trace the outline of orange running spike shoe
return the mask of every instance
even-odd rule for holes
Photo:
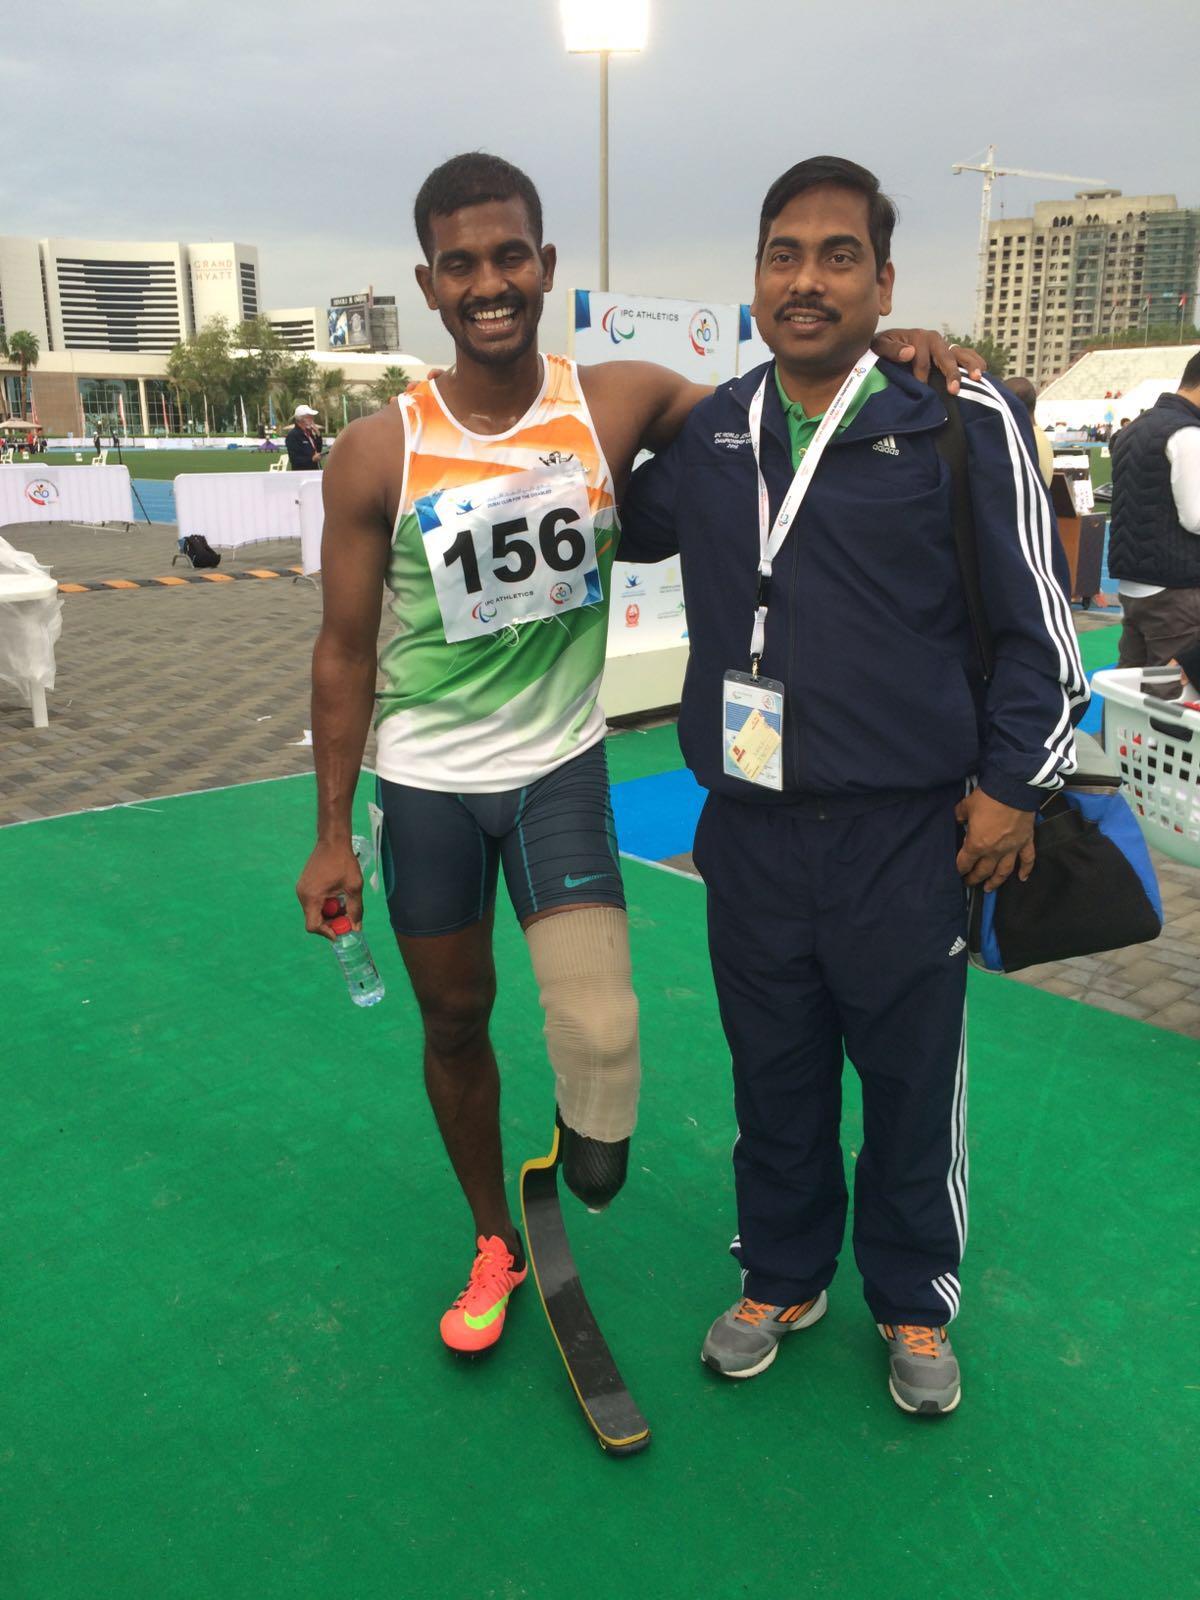
[[[528,1270],[527,1263],[517,1272],[514,1257],[502,1239],[497,1236],[487,1238],[480,1236],[477,1241],[477,1254],[467,1285],[441,1319],[440,1330],[444,1343],[457,1354],[472,1357],[485,1353],[499,1341],[504,1327],[507,1303],[512,1290],[525,1280]]]

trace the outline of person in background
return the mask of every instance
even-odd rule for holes
[[[1047,488],[1051,485],[1054,469],[1053,449],[1047,436],[1038,426],[1036,420],[1037,391],[1030,380],[1021,376],[1004,379],[1006,388],[1021,401],[1028,411],[1033,426],[1038,468]]]
[[[1200,641],[1200,463],[1200,358],[1197,354],[1186,365],[1177,392],[1162,394],[1154,406],[1130,423],[1124,420],[1112,443],[1113,493],[1109,559],[1110,574],[1119,579],[1124,616],[1119,656],[1120,667],[1163,666]]]
[[[309,470],[320,470],[323,440],[316,426],[317,411],[303,404],[296,407],[294,414],[294,424],[287,434],[285,441],[291,469],[296,471]]]

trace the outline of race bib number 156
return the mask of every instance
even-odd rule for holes
[[[556,617],[579,607],[598,603],[603,598],[595,547],[595,533],[583,469],[577,463],[564,469],[520,471],[420,498],[414,506],[439,603],[447,642],[460,642],[489,635],[510,624]]]

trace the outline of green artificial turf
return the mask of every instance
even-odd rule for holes
[[[672,723],[648,729],[627,729],[610,735],[605,743],[610,779],[614,784],[681,768],[684,764],[679,748],[676,725]]]
[[[1085,631],[1078,635],[1080,654],[1085,671],[1093,671],[1110,666],[1117,661],[1121,628],[1119,624]]]
[[[686,1600],[782,1593],[849,1599],[951,1593],[977,1600],[1176,1600],[1195,1583],[1194,1144],[1188,1126],[1198,1064],[1196,1043],[995,978],[972,979],[972,1226],[956,1340],[966,1374],[962,1408],[938,1423],[903,1417],[886,1396],[883,1348],[865,1310],[849,1249],[824,1322],[791,1340],[762,1379],[722,1384],[697,1359],[706,1323],[735,1296],[728,1070],[704,949],[703,890],[692,882],[630,863],[627,876],[645,1061],[645,1096],[626,1192],[600,1217],[569,1201],[568,1224],[593,1307],[655,1432],[649,1451],[626,1461],[603,1457],[584,1428],[531,1283],[515,1295],[503,1343],[489,1361],[460,1365],[438,1346],[437,1317],[464,1280],[473,1239],[421,1088],[418,1021],[378,901],[366,920],[390,993],[374,1011],[351,1007],[327,947],[302,933],[291,887],[311,834],[312,782],[304,777],[0,830],[10,981],[0,1000],[6,1126],[0,1544],[5,1600],[530,1600],[578,1594]],[[508,1172],[549,1144],[553,1103],[535,987],[507,903],[499,907],[496,939],[500,989],[495,1018]],[[847,1164],[859,1148],[860,1112],[848,1095]],[[635,756],[623,738],[610,746],[615,766]]]

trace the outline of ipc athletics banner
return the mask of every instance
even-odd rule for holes
[[[573,358],[587,365],[622,358],[651,361],[675,370],[693,381],[714,386],[736,375],[739,309],[736,305],[712,304],[577,289],[573,297],[571,333]]]
[[[661,364],[698,383],[718,385],[769,360],[771,354],[761,340],[747,304],[705,303],[576,289],[571,302],[570,348],[574,358],[587,365],[616,359],[646,360]]]
[[[716,386],[770,357],[757,335],[748,306],[729,303],[707,303],[577,289],[571,303],[571,351],[574,359],[586,365],[613,360],[646,360],[665,366],[698,383]],[[609,655],[624,655],[686,646],[688,635],[678,560],[638,566],[618,561],[612,568]]]

